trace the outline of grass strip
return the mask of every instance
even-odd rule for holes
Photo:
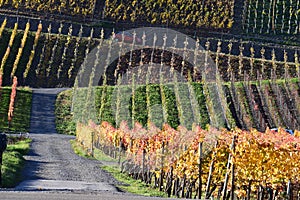
[[[123,183],[123,185],[118,185],[119,188],[123,190],[131,193],[145,196],[158,197],[167,197],[167,194],[163,192],[161,192],[154,188],[146,184],[140,180],[133,179],[133,178],[129,176],[125,173],[122,173],[119,168],[120,167],[114,166],[106,166],[108,165],[104,166],[103,165],[102,169],[112,174],[115,179]]]
[[[15,101],[12,122],[10,128],[8,125],[8,118],[7,120],[9,106],[10,102],[11,88],[9,87],[5,87],[0,90],[0,131],[4,132],[8,131],[19,132],[26,132],[29,130],[30,124],[31,105],[32,101],[32,91],[28,88],[18,88]]]
[[[27,154],[29,150],[30,146],[31,139],[25,139],[20,141],[19,141],[14,144],[9,144],[3,154],[2,177],[2,187],[6,188],[10,188],[14,187],[20,182],[22,178],[22,174],[21,174],[23,167],[25,163],[23,156]]]

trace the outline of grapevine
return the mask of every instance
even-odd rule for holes
[[[36,32],[34,41],[33,45],[29,58],[28,62],[26,66],[25,72],[23,74],[23,78],[25,79],[27,77],[31,66],[34,58],[36,48],[41,34],[42,29],[42,25],[43,24],[39,23],[38,28]]]
[[[67,51],[71,42],[72,36],[71,38],[72,34],[72,24],[69,28],[69,29],[67,37],[67,42],[65,44],[62,56],[62,60],[58,68],[57,75],[58,80],[60,77],[60,75],[64,66],[64,62],[65,62],[67,58],[66,59],[67,55]]]
[[[68,0],[66,1],[52,0],[41,1],[39,0],[24,1],[14,0],[10,1],[4,0],[0,0],[0,8],[4,6],[5,6],[11,9],[20,9],[21,4],[23,9],[24,8],[28,10],[36,11],[53,13],[58,14],[58,13],[62,14],[73,15],[84,15],[82,16],[91,15],[93,12],[95,4],[95,0]]]
[[[26,42],[29,31],[30,25],[29,21],[28,23],[27,21],[26,26],[23,37],[21,41],[21,44],[18,50],[18,52],[17,56],[13,65],[13,68],[11,73],[11,77],[13,77],[14,76],[18,66],[18,64],[22,55],[23,50]]]
[[[6,17],[2,23],[1,27],[0,28],[0,39],[2,36],[2,34],[7,22],[7,21]]]
[[[3,72],[6,61],[10,53],[11,48],[13,44],[15,37],[17,33],[18,23],[15,23],[14,28],[11,35],[8,46],[4,55],[1,62],[0,73],[1,74],[3,75]]]
[[[41,70],[42,70],[43,63],[45,59],[45,55],[47,44],[48,46],[50,39],[51,41],[51,33],[52,27],[51,23],[50,23],[47,29],[48,31],[47,36],[46,34],[45,40],[43,45],[41,54],[38,65],[37,66],[35,70],[36,76],[38,76],[39,75]]]
[[[296,183],[300,177],[298,173],[299,168],[300,150],[300,144],[299,131],[295,131],[295,136],[289,134],[283,129],[280,128],[277,134],[268,129],[263,133],[256,130],[246,131],[235,129],[231,131],[223,130],[218,130],[211,127],[206,130],[194,125],[192,131],[188,131],[186,128],[181,126],[176,130],[165,124],[161,130],[152,124],[146,130],[137,122],[131,130],[125,121],[121,123],[119,128],[115,128],[107,122],[103,122],[99,126],[90,122],[88,126],[80,125],[81,128],[77,131],[77,140],[90,144],[88,134],[92,132],[103,149],[112,148],[116,149],[121,145],[126,151],[126,159],[142,169],[143,165],[158,177],[170,178],[168,173],[172,170],[172,180],[187,180],[196,184],[196,187],[190,191],[195,192],[197,187],[203,187],[197,185],[199,176],[199,143],[203,143],[202,152],[202,172],[201,176],[202,182],[209,182],[214,186],[211,188],[207,188],[207,197],[219,195],[215,188],[224,188],[222,184],[226,173],[227,179],[227,190],[231,190],[232,185],[229,179],[230,171],[227,164],[233,164],[235,168],[234,178],[235,188],[235,194],[239,197],[245,197],[249,188],[247,187],[250,183],[250,190],[254,193],[261,186],[267,187],[282,193],[282,186],[289,181]]]
[[[154,0],[143,1],[131,0],[120,1],[110,0],[105,0],[105,14],[107,18],[118,21],[147,22],[155,24],[161,23],[166,24],[171,24],[175,26],[209,27],[220,28],[231,28],[233,21],[233,13],[232,6],[234,1],[220,1],[212,0],[206,1],[180,0],[173,4],[173,1],[165,0],[158,1]]]
[[[58,31],[58,35],[56,37],[55,43],[52,50],[51,55],[50,62],[49,60],[49,65],[46,69],[46,76],[49,77],[53,66],[51,65],[53,65],[56,51],[58,49],[59,39],[60,39],[63,26],[63,24],[61,23],[59,28]]]
[[[76,38],[76,42],[74,52],[74,58],[72,60],[70,68],[68,70],[68,74],[69,80],[72,76],[72,72],[75,66],[77,60],[78,54],[78,50],[82,36],[83,29],[82,25],[79,31],[78,37]]]

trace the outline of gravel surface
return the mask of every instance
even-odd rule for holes
[[[83,158],[75,154],[69,141],[76,138],[73,136],[57,134],[55,128],[54,106],[55,102],[56,94],[65,89],[35,89],[33,92],[31,122],[29,137],[32,138],[31,148],[29,154],[25,156],[26,164],[23,173],[23,180],[25,181],[15,188],[19,190],[34,189],[35,186],[38,189],[55,189],[56,186],[58,190],[62,188],[73,190],[72,189],[80,189],[80,184],[82,185],[82,189],[91,188],[93,191],[95,187],[87,187],[87,183],[101,183],[99,190],[113,190],[113,187],[107,187],[114,185],[119,184],[111,175],[100,168],[102,164],[100,161]]]
[[[100,161],[83,158],[79,156],[74,153],[71,147],[70,140],[75,138],[74,136],[70,136],[55,134],[35,134],[30,136],[33,140],[29,154],[25,157],[27,164],[24,170],[24,176],[25,180],[33,180],[38,179],[55,180],[74,181],[97,182],[106,182],[112,184],[118,183],[107,173],[100,169],[100,167],[102,164]]]
[[[31,192],[0,192],[1,198],[1,200],[14,200],[18,199],[39,200],[105,200],[109,199],[116,200],[166,200],[174,200],[170,198],[149,197],[145,197],[136,195],[132,195],[127,193],[111,192],[106,192],[102,191],[96,193],[92,192],[88,193],[89,192],[76,191],[72,193],[66,192],[51,192],[53,191],[47,192],[35,192],[29,191]]]

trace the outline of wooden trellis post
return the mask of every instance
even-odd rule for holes
[[[161,165],[161,170],[159,184],[159,190],[162,191],[163,187],[163,172],[164,174],[163,170],[164,156],[165,147],[165,143],[163,141],[162,144],[162,150]]]
[[[230,166],[234,165],[233,164],[232,160],[234,159],[232,159],[233,155],[231,154],[229,154],[228,158],[227,167],[226,172],[227,170],[225,177],[222,193],[222,199],[224,200],[228,199],[226,198],[227,194],[227,187],[229,178],[229,174]],[[236,136],[233,137],[231,148],[233,152],[235,147]]]
[[[199,181],[198,184],[199,185],[198,188],[198,199],[201,199],[202,191],[202,166],[203,150],[203,142],[200,142],[198,147],[199,151],[199,167],[198,165],[199,169],[198,180]]]
[[[231,177],[232,175],[231,179],[231,183],[232,187],[231,192],[231,200],[234,200],[234,196],[235,184],[235,167],[234,163],[232,163],[231,168],[231,174],[232,172]],[[236,136],[234,136],[232,147],[232,152],[235,152],[235,146]]]

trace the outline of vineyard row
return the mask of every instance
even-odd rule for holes
[[[300,4],[300,0],[285,0],[281,1],[273,0],[265,0],[233,1],[235,0],[221,1],[212,0],[206,1],[197,1],[193,0],[183,1],[176,1],[164,0],[160,1],[154,0],[141,1],[135,0],[127,0],[123,1],[115,0],[87,0],[49,1],[39,2],[41,1],[18,1],[14,0],[10,1],[4,0],[0,0],[0,8],[11,10],[16,10],[26,12],[45,12],[50,15],[61,15],[76,16],[82,19],[86,17],[133,23],[166,25],[175,27],[186,26],[195,28],[196,27],[222,29],[228,30],[233,26],[234,22],[242,24],[236,24],[237,27],[241,27],[244,33],[275,34],[281,34],[298,35],[300,32],[300,26],[299,22],[300,12],[299,13]],[[233,14],[242,9],[241,16]]]
[[[244,11],[243,22],[245,33],[273,34],[286,34],[299,35],[300,31],[300,21],[299,23],[300,13],[299,11],[300,7],[300,0],[286,0],[282,1],[272,0],[249,0],[247,5],[244,5]]]
[[[149,120],[160,128],[164,123],[168,123],[171,127],[176,128],[181,125],[191,129],[194,122],[204,128],[208,124],[216,124],[221,127],[238,127],[244,130],[250,130],[252,127],[264,132],[267,128],[280,127],[286,127],[292,129],[299,129],[300,125],[300,120],[299,116],[300,110],[300,104],[299,81],[292,79],[289,81],[278,81],[276,78],[271,81],[264,81],[260,79],[256,82],[249,82],[246,77],[244,82],[234,83],[234,82],[223,84],[224,99],[220,99],[225,109],[224,116],[216,111],[219,107],[219,101],[215,102],[211,101],[210,97],[213,93],[205,89],[205,84],[197,83],[187,84],[189,83],[169,84],[161,85],[157,84],[145,85],[136,85],[133,92],[131,86],[102,86],[92,90],[93,96],[88,96],[88,89],[75,89],[73,92],[73,98],[72,111],[74,115],[74,120],[85,123],[90,119],[97,121],[106,121],[118,127],[121,121],[127,120],[132,128],[136,121],[147,127]],[[223,121],[225,117],[227,121]]]
[[[294,136],[287,134],[283,128],[277,133],[267,130],[263,134],[255,130],[247,131],[242,131],[238,129],[231,131],[222,131],[211,128],[204,130],[194,125],[192,131],[188,131],[185,127],[180,126],[175,130],[166,124],[160,129],[151,124],[146,130],[138,123],[131,129],[127,126],[126,122],[122,122],[119,128],[115,128],[108,123],[103,121],[99,126],[90,121],[89,125],[77,124],[76,140],[92,154],[95,147],[118,159],[121,166],[121,171],[143,181],[147,184],[165,192],[169,195],[186,198],[208,199],[212,197],[219,199],[269,199],[273,197],[289,199],[294,199],[298,197],[299,187],[299,136],[300,132],[296,131]]]
[[[1,25],[0,30],[0,46],[4,48],[0,48],[1,68],[3,75],[3,85],[10,85],[12,80],[11,77],[15,75],[18,77],[20,85],[28,85],[41,87],[68,86],[72,86],[78,70],[87,54],[86,53],[89,48],[89,52],[99,43],[99,39],[89,37],[84,39],[82,36],[82,30],[79,30],[78,37],[72,36],[72,26],[69,27],[69,33],[66,35],[61,34],[63,23],[59,28],[56,34],[52,34],[52,26],[47,27],[48,31],[45,33],[41,32],[42,24],[39,25],[36,32],[27,32],[30,26],[29,22],[25,31],[19,31],[17,22],[12,31],[5,28],[7,22],[4,20]],[[278,78],[284,78],[287,72],[293,77],[299,77],[299,50],[294,48],[288,49],[282,49],[278,47],[271,48],[245,42],[240,43],[235,41],[216,42],[215,40],[207,41],[202,40],[198,42],[204,47],[201,51],[209,51],[214,62],[216,62],[220,70],[222,78],[226,81],[230,81],[230,71],[233,70],[236,80],[243,80],[243,76],[244,72],[251,75],[250,79],[257,79],[258,72],[263,75],[264,79],[271,79],[271,69],[275,71]],[[128,54],[121,59],[122,63],[118,63],[123,68],[127,65],[128,59]],[[132,60],[136,60],[136,64],[140,59],[136,51]],[[151,53],[144,51],[148,54],[146,59],[151,60]],[[104,39],[104,34],[96,33],[100,36],[100,40]],[[169,52],[169,55],[165,55],[168,61],[172,56]],[[94,35],[93,28],[89,35]],[[110,45],[123,45],[121,44],[107,44]],[[47,82],[41,80],[48,80]],[[190,52],[194,51],[193,48]]]

